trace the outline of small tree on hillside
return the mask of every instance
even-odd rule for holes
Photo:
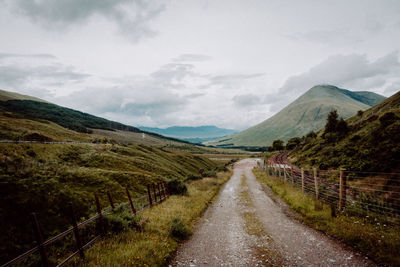
[[[301,141],[302,140],[298,137],[294,137],[292,138],[287,142],[286,147],[287,150],[291,150],[295,148]]]
[[[271,148],[271,151],[276,151],[285,149],[284,148],[284,143],[283,141],[278,139],[279,140],[274,140]]]
[[[346,121],[342,118],[338,121],[336,128],[336,130],[339,134],[339,135],[343,136],[347,134],[349,130],[349,128]]]
[[[329,113],[325,127],[324,136],[327,133],[335,132],[336,130],[337,125],[338,121],[338,114],[336,108]]]

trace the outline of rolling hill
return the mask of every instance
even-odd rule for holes
[[[149,132],[155,133],[170,137],[176,138],[190,142],[195,143],[200,143],[228,135],[236,132],[235,130],[219,128],[215,126],[202,126],[194,127],[172,126],[174,127],[162,128],[139,127],[139,129]]]
[[[365,110],[377,104],[386,98],[372,92],[355,92],[343,89],[330,85],[319,85],[313,87],[289,105],[270,118],[259,124],[248,129],[232,135],[205,143],[211,145],[224,147],[237,146],[270,146],[274,140],[279,139],[286,141],[293,137],[298,136],[300,137],[312,131],[321,129],[325,124],[328,113],[333,109],[337,109],[341,117],[347,118],[353,115],[359,110]]]
[[[399,92],[380,103],[362,113],[351,117],[346,120],[349,130],[344,137],[337,137],[333,142],[323,136],[323,129],[318,132],[316,137],[307,137],[302,139],[302,141],[291,154],[291,160],[296,162],[297,165],[308,167],[313,166],[322,169],[326,169],[343,167],[351,170],[367,172],[391,172],[393,171],[398,172],[400,168],[400,92]]]

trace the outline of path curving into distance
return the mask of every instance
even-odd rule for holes
[[[175,258],[171,263],[172,266],[294,266],[376,266],[373,262],[344,247],[342,244],[318,231],[314,230],[287,216],[282,208],[265,193],[253,174],[252,170],[257,164],[258,159],[246,159],[238,162],[234,165],[234,174],[221,191],[213,204],[208,208],[200,222],[196,225],[193,236],[180,247]],[[252,209],[265,233],[266,237],[261,238],[248,233],[242,212],[247,209]],[[256,252],[259,246],[266,246],[270,250],[281,257],[281,261],[272,261]],[[244,189],[252,203],[251,207],[244,205],[240,198]],[[272,238],[272,242],[263,241]]]

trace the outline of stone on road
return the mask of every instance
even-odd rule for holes
[[[196,227],[193,236],[180,247],[175,258],[172,262],[172,266],[271,266],[271,262],[262,262],[256,255],[253,250],[258,239],[247,233],[245,223],[241,215],[241,210],[243,206],[240,201],[241,183],[241,176],[245,175],[250,199],[253,203],[256,215],[268,234],[273,240],[274,245],[273,249],[278,249],[283,258],[282,263],[287,266],[375,266],[372,262],[351,250],[346,248],[342,244],[318,231],[314,230],[287,216],[281,207],[265,193],[253,174],[252,170],[257,164],[257,159],[246,159],[234,164],[234,174],[221,191],[215,202],[208,208],[203,217]]]

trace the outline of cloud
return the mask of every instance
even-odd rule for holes
[[[238,74],[220,75],[214,76],[210,79],[212,83],[217,84],[229,83],[236,82],[243,80],[246,80],[255,78],[260,77],[265,75],[265,73],[255,73],[253,74]]]
[[[48,96],[50,91],[55,88],[61,88],[66,85],[75,85],[88,79],[92,75],[78,71],[73,67],[64,65],[53,61],[56,58],[52,55],[46,54],[26,54],[0,53],[0,87],[6,90],[11,90],[29,94],[39,97],[43,97]]]
[[[183,54],[173,59],[174,62],[195,62],[208,61],[212,59],[210,56],[199,54]]]
[[[260,104],[262,101],[260,96],[253,94],[244,94],[240,95],[237,95],[232,98],[233,101],[236,106],[241,107],[245,107],[254,106]]]
[[[26,54],[8,53],[0,53],[0,61],[1,59],[12,58],[34,58],[49,59],[53,59],[57,58],[53,55],[49,54]]]
[[[56,30],[68,28],[72,25],[81,24],[86,22],[91,18],[97,15],[101,16],[110,21],[114,22],[118,27],[120,32],[134,41],[137,41],[145,37],[153,36],[155,33],[148,24],[148,22],[159,15],[164,9],[164,5],[159,1],[131,0],[87,0],[83,1],[79,0],[42,0],[38,1],[28,0],[11,0],[6,2],[18,13],[29,18],[34,22],[47,29],[51,29]]]
[[[315,85],[320,84],[330,84],[345,87],[351,87],[352,90],[368,90],[375,89],[384,85],[387,78],[398,75],[400,74],[400,63],[398,59],[398,52],[396,51],[370,62],[365,55],[356,54],[346,55],[337,55],[329,57],[325,60],[308,71],[301,74],[289,77],[284,84],[279,90],[279,93],[286,94],[293,92],[303,92]],[[368,86],[376,86],[373,88],[368,88]]]

